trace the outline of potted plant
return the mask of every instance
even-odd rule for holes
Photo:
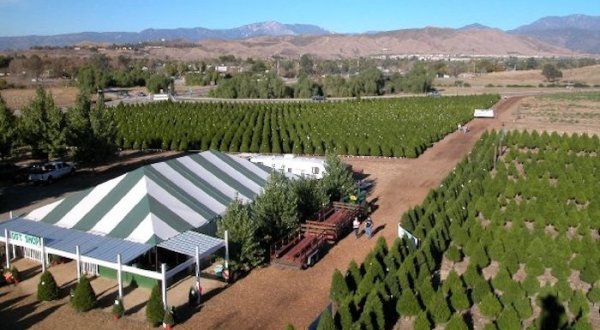
[[[115,320],[117,320],[123,316],[124,314],[124,307],[122,302],[121,299],[116,299],[115,302],[112,307],[112,314]]]
[[[4,278],[7,283],[11,283],[18,284],[20,278],[19,277],[19,273],[18,269],[14,266],[9,267],[11,268],[4,268],[2,274]]]
[[[174,319],[172,310],[169,308],[167,308],[164,314],[163,323],[163,327],[168,330],[170,330],[174,324]]]

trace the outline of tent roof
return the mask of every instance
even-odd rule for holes
[[[214,151],[206,151],[142,167],[96,186],[37,209],[26,215],[25,218],[65,228],[70,228],[102,236],[106,236],[155,245],[187,230],[199,228],[223,214],[228,204],[236,197],[245,202],[251,201],[261,192],[271,172],[242,158]]]
[[[182,233],[158,244],[157,246],[168,250],[193,257],[196,257],[196,247],[198,247],[198,253],[200,258],[210,255],[217,251],[219,249],[226,246],[224,240],[205,235],[197,232],[190,231],[186,231]]]
[[[153,247],[152,245],[145,244],[103,236],[96,235],[76,230],[63,228],[47,224],[20,218],[14,218],[6,221],[0,222],[0,240],[4,241],[4,230],[6,229],[11,232],[15,232],[44,238],[44,246],[72,254],[76,254],[76,246],[80,247],[80,254],[103,261],[115,263],[117,254],[121,254],[122,262],[127,263],[135,259]]]

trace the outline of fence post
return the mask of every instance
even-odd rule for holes
[[[9,240],[8,229],[5,228],[5,239],[6,243],[5,245],[6,263],[6,267],[9,268],[10,268],[10,253]]]
[[[81,274],[80,256],[80,252],[79,245],[76,245],[76,259],[77,277],[77,281],[80,282]]]
[[[161,266],[162,282],[161,280],[162,292],[163,308],[166,309],[167,307],[167,302],[166,283],[166,264],[162,262]]]
[[[42,272],[45,272],[46,270],[46,266],[45,249],[44,239],[45,238],[41,237],[41,256]]]
[[[118,293],[119,299],[122,299],[123,297],[123,291],[122,272],[121,255],[119,254],[117,254],[117,261],[118,267],[117,271],[118,283]]]

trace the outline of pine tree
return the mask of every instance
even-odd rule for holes
[[[350,291],[354,291],[358,288],[358,284],[362,281],[362,273],[355,260],[353,259],[350,263],[348,267],[348,272],[346,277],[348,283],[348,287]]]
[[[295,327],[291,324],[287,324],[285,328],[285,330],[295,330]]]
[[[52,274],[47,270],[40,276],[40,281],[38,285],[37,295],[37,299],[41,301],[49,301],[53,300],[58,299],[59,291],[57,284]]]
[[[463,318],[461,314],[455,313],[451,318],[449,322],[445,325],[445,330],[467,330],[469,329]]]
[[[432,298],[432,299],[428,305],[428,309],[432,316],[435,322],[438,324],[447,322],[451,316],[451,312],[444,296],[442,292],[438,291]]]
[[[257,223],[260,235],[259,239],[267,243],[274,239],[278,239],[294,229],[299,227],[299,220],[297,212],[298,199],[287,179],[282,175],[276,172],[272,172],[271,176],[266,185],[262,194],[257,197],[253,205],[253,217]]]
[[[479,305],[479,308],[482,314],[491,319],[496,318],[500,314],[502,310],[502,306],[500,302],[494,293],[490,292],[484,297]]]
[[[150,297],[146,306],[146,320],[153,326],[160,324],[163,320],[165,311],[162,302],[162,297],[161,293],[160,288],[157,283],[152,289]]]
[[[223,217],[217,223],[218,228],[217,233],[220,237],[224,237],[224,232],[228,230],[230,260],[232,261],[230,267],[235,271],[247,271],[261,264],[264,260],[263,251],[258,240],[255,236],[258,228],[255,222],[251,217],[251,213],[250,206],[243,204],[239,199],[235,198],[228,206]]]
[[[327,307],[321,316],[318,323],[317,330],[334,330],[336,329],[334,321],[330,311]]]
[[[96,302],[96,296],[94,291],[87,277],[82,276],[80,280],[75,289],[74,295],[71,303],[75,310],[79,312],[85,312],[91,309],[95,306]]]
[[[332,301],[339,305],[343,299],[345,299],[349,294],[349,290],[346,283],[345,279],[341,272],[336,268],[332,277],[332,282],[330,292],[330,297]]]
[[[325,173],[321,181],[322,186],[331,201],[338,201],[343,198],[348,196],[356,191],[355,184],[351,173],[348,169],[335,154],[328,154],[325,163]]]
[[[596,287],[594,287],[590,289],[590,290],[587,294],[588,299],[593,303],[597,303],[600,302],[600,288]]]
[[[583,316],[583,317],[578,318],[574,323],[569,329],[574,330],[593,330],[592,324],[590,322],[587,316]]]
[[[47,93],[41,86],[36,89],[36,95],[32,101],[25,107],[21,111],[21,116],[19,122],[19,133],[22,141],[27,145],[31,146],[34,157],[39,157],[48,158],[48,149],[51,142],[48,138],[54,134],[48,135],[49,111],[55,110],[55,105],[51,94]]]
[[[419,303],[415,295],[412,290],[404,290],[401,294],[400,298],[398,300],[396,307],[398,314],[405,316],[413,316],[417,315],[421,310]]]
[[[590,309],[588,301],[584,294],[579,290],[577,290],[570,300],[568,304],[569,311],[576,316],[588,316]]]
[[[414,330],[430,330],[431,328],[431,323],[426,313],[427,312],[421,311],[417,316],[414,321],[413,326]]]
[[[344,329],[350,329],[352,326],[354,319],[353,320],[352,307],[353,301],[351,295],[343,301],[338,305],[337,316],[339,318],[338,325],[339,323],[339,328]]]
[[[501,313],[497,318],[497,322],[499,329],[521,329],[521,323],[519,318],[515,310],[511,306],[507,306]]]
[[[452,289],[450,296],[450,301],[452,305],[453,308],[458,311],[462,311],[466,310],[470,307],[470,303],[467,295],[463,287],[456,287]]]

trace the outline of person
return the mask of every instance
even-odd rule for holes
[[[359,234],[360,222],[358,218],[359,217],[355,217],[353,223],[353,229],[355,233],[356,238],[358,238]]]
[[[372,234],[373,222],[371,218],[372,217],[367,217],[366,221],[365,222],[365,232],[368,238],[370,239]]]
[[[458,125],[458,131],[462,131],[462,127],[460,123]]]

